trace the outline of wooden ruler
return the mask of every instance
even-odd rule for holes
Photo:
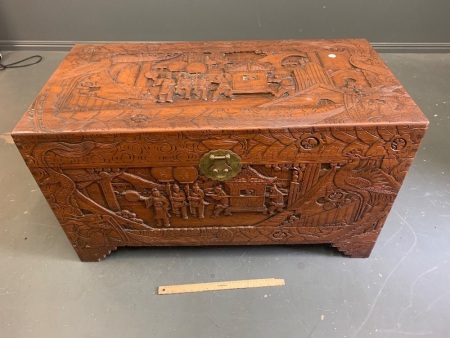
[[[234,289],[255,288],[260,287],[281,286],[285,285],[284,279],[267,278],[269,279],[262,279],[240,280],[217,282],[202,283],[190,284],[174,285],[160,286],[158,289],[158,295],[173,294],[184,293],[199,292],[208,291],[227,290]]]

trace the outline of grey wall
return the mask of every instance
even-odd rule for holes
[[[411,45],[423,43],[428,46],[443,44],[450,44],[450,1],[445,0],[246,0],[67,0],[0,0],[0,44],[28,44],[69,43],[75,41],[184,40],[276,39],[281,38],[326,38],[363,37],[372,42]]]

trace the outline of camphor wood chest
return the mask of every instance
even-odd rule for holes
[[[322,40],[318,41],[261,41],[76,45],[42,90],[13,132],[13,137],[25,161],[81,260],[95,262],[120,246],[295,244],[328,243],[351,257],[368,257],[373,247],[427,127],[428,121],[366,40]]]

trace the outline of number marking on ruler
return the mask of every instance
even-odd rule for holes
[[[206,283],[186,284],[178,285],[174,285],[160,286],[158,289],[158,294],[162,295],[169,294],[187,293],[194,292],[212,291],[223,290],[237,289],[250,288],[265,287],[276,286],[281,286],[285,285],[284,279],[267,278],[269,279],[236,280],[232,281],[212,282]]]

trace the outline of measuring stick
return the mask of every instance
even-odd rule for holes
[[[232,281],[214,282],[190,284],[174,285],[160,286],[158,289],[158,294],[162,295],[169,294],[185,293],[196,292],[211,291],[224,290],[236,289],[253,288],[262,287],[277,286],[281,286],[285,285],[284,279],[267,278],[269,279],[236,280]]]

